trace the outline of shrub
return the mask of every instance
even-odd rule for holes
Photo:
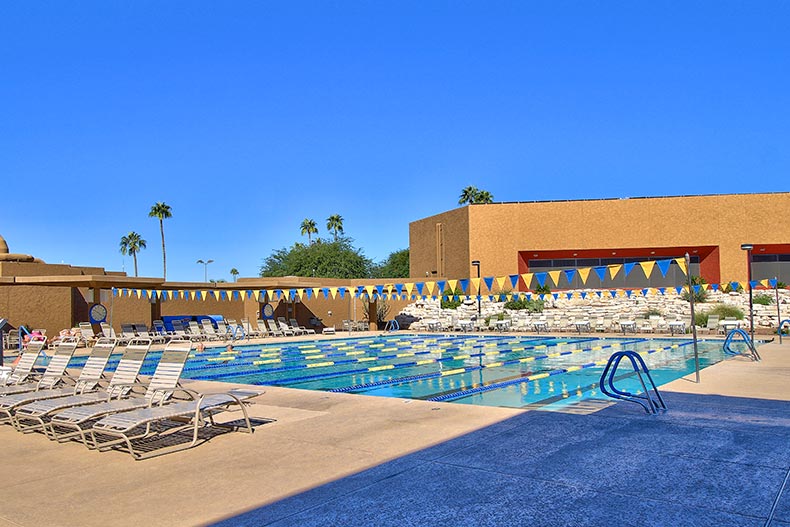
[[[465,294],[462,289],[457,288],[454,290],[447,290],[442,294],[441,301],[441,309],[456,309],[460,306],[462,302],[461,297],[466,295]],[[458,300],[454,299],[455,296],[457,296]]]
[[[643,317],[644,319],[648,319],[652,316],[662,316],[662,312],[659,309],[655,308],[650,308],[644,313]]]
[[[739,292],[739,293],[744,291],[744,290],[743,286],[739,283],[737,289],[733,289],[731,282],[727,282],[720,290],[724,293]]]
[[[549,286],[545,284],[543,286],[539,286],[534,289],[534,293],[537,294],[550,294],[551,290]]]
[[[761,305],[771,305],[774,300],[772,296],[764,293],[760,293],[753,297],[753,303]]]
[[[543,311],[544,307],[544,301],[537,299],[528,300],[524,298],[520,298],[517,300],[512,300],[504,304],[504,308],[512,310],[525,310],[531,313],[539,313]]]
[[[728,305],[724,304],[721,304],[716,306],[707,313],[710,315],[718,315],[720,319],[728,318],[728,317],[732,318],[733,317],[739,320],[743,320],[745,315],[743,311],[735,306]]]
[[[695,322],[694,322],[696,326],[703,327],[707,326],[708,318],[709,318],[707,313],[699,312],[695,314]]]
[[[786,283],[781,281],[778,281],[777,284],[777,288],[782,289],[787,289],[788,287]]]
[[[706,302],[707,298],[707,291],[700,287],[699,291],[694,293],[694,299],[695,303],[702,303]],[[692,287],[695,285],[701,285],[706,283],[705,279],[699,276],[692,276],[691,281]],[[686,301],[690,301],[689,291],[684,291],[681,296],[682,299]]]

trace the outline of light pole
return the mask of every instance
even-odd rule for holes
[[[691,326],[693,341],[693,345],[695,364],[695,373],[696,383],[700,384],[700,373],[698,347],[696,326],[695,319],[695,301],[693,285],[691,278],[690,257],[687,251],[685,254],[685,258],[690,307],[691,319]]]
[[[750,337],[753,344],[754,341],[754,334],[753,311],[753,302],[752,279],[752,256],[753,244],[742,244],[740,249],[747,251],[747,259],[749,294],[749,305],[750,327]]]
[[[481,313],[480,285],[479,280],[481,276],[480,267],[480,260],[472,260],[471,265],[476,267],[477,272],[478,284],[477,296],[478,312],[478,320],[480,319]]]
[[[212,263],[215,261],[212,259],[205,260],[199,259],[198,259],[196,263],[201,264],[204,266],[204,282],[208,282],[207,275],[207,268],[208,264]]]

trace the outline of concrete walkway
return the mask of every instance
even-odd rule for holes
[[[140,462],[121,452],[96,453],[74,443],[56,444],[38,434],[22,435],[7,426],[0,427],[0,469],[4,475],[0,512],[0,525],[294,525],[640,525],[790,525],[790,398],[790,345],[762,345],[763,363],[752,363],[738,358],[704,370],[700,386],[682,378],[664,388],[670,412],[651,418],[635,405],[622,403],[585,415],[503,409],[270,388],[254,408],[254,415],[276,421],[258,424],[254,435],[224,433],[193,449]],[[195,383],[190,386],[201,390],[215,383]]]

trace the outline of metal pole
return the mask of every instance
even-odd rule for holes
[[[778,280],[778,276],[774,278],[775,284],[775,300],[777,311],[777,318],[779,327],[778,328],[779,339],[779,343],[782,344],[782,333],[781,322],[782,322],[780,309],[778,288],[779,290]],[[0,365],[2,365],[1,361]]]
[[[753,305],[753,298],[752,275],[752,250],[750,247],[747,251],[748,265],[749,296],[750,322],[750,334],[751,342],[754,343],[754,320],[753,316],[754,312]]]
[[[691,321],[695,367],[695,371],[696,383],[700,383],[700,372],[698,348],[695,318],[695,303],[694,292],[691,279],[690,258],[689,254],[686,252],[685,257],[687,280],[689,291],[689,297],[691,313]]]

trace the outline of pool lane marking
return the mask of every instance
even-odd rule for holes
[[[420,361],[413,361],[378,367],[347,370],[281,379],[268,382],[262,380],[259,384],[285,385],[320,379],[368,373],[384,370],[409,368],[421,365],[438,363],[453,360],[453,357],[443,357],[436,359],[427,359]],[[299,365],[287,367],[261,370],[266,373],[289,371],[304,369],[305,365]],[[336,361],[334,365],[352,364],[356,362],[361,362],[361,359],[354,360]],[[233,374],[229,373],[227,374],[218,374],[210,378],[217,378],[240,375],[237,373]],[[467,371],[473,371],[480,368],[478,365],[473,367],[467,367]],[[470,355],[469,358],[473,358],[486,355],[484,353]],[[427,376],[440,376],[442,372],[432,372]],[[587,338],[578,340],[580,342],[598,339]],[[366,360],[375,360],[379,357],[367,357]],[[513,364],[522,361],[522,359],[513,359]],[[567,344],[568,341],[555,343],[555,345]],[[648,339],[639,339],[637,340],[628,342],[640,342]],[[500,352],[488,352],[491,353],[507,353],[508,349]],[[535,360],[528,356],[527,360]],[[335,389],[329,391],[339,391],[341,390]],[[548,358],[541,355],[540,358]],[[564,352],[565,355],[570,352]],[[255,372],[249,372],[251,375]]]
[[[476,387],[456,391],[425,399],[425,400],[435,402],[442,402],[462,398],[481,393],[500,389],[561,374],[599,366],[605,366],[609,359],[574,366],[572,370],[566,368],[562,368],[536,374],[517,379],[480,385]],[[685,342],[687,343],[675,344],[660,348],[656,348],[644,351],[636,352],[641,356],[645,357],[652,354],[679,348],[681,346],[687,346],[693,342]]]
[[[385,385],[398,384],[402,382],[410,382],[413,380],[423,380],[454,375],[476,371],[484,369],[515,365],[540,360],[544,360],[561,356],[570,355],[584,352],[597,351],[646,341],[648,339],[636,339],[638,340],[627,341],[622,343],[616,342],[606,345],[587,348],[580,348],[552,354],[552,357],[547,354],[536,356],[513,359],[480,365],[467,366],[460,368],[405,377],[388,379],[345,387],[340,387],[328,390],[332,392],[341,392],[358,391]],[[425,363],[435,362],[430,360]]]

